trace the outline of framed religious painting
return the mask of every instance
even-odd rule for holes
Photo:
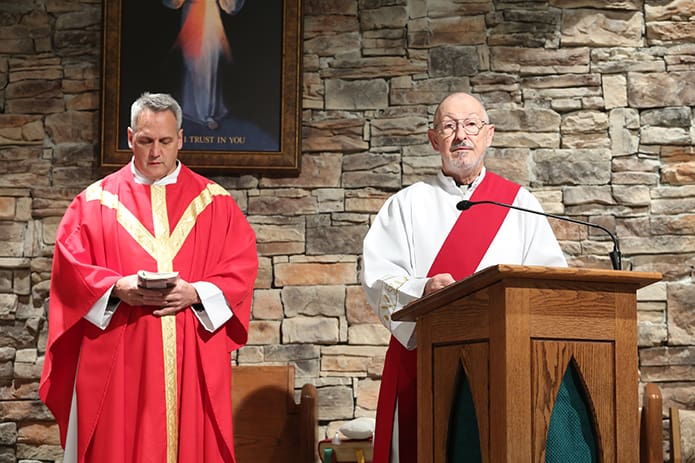
[[[131,158],[126,132],[130,124],[130,105],[143,93],[169,93],[177,99],[183,110],[183,146],[178,158],[189,167],[210,174],[255,173],[292,176],[299,174],[301,154],[301,0],[266,0],[260,1],[226,0],[104,0],[103,79],[101,105],[101,140],[99,168],[105,172],[125,165]]]

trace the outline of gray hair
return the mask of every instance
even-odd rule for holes
[[[182,126],[182,110],[179,104],[171,95],[163,93],[154,93],[144,92],[131,106],[131,111],[130,122],[132,130],[136,130],[137,121],[140,114],[145,108],[154,112],[171,111],[175,116],[177,124],[177,130],[180,130]]]

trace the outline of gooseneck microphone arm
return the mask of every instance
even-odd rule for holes
[[[504,203],[485,200],[478,201],[462,200],[456,206],[458,210],[464,211],[475,205],[482,204],[489,204],[531,213],[561,220],[572,222],[578,224],[601,229],[609,235],[613,242],[613,250],[609,254],[613,270],[621,270],[621,256],[618,239],[612,232],[605,227],[601,225],[568,217],[553,214],[520,207]]]

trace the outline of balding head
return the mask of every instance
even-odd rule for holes
[[[489,123],[488,114],[481,101],[476,97],[470,94],[463,92],[458,92],[451,94],[444,98],[438,106],[434,116],[434,124],[437,125],[441,120],[444,115],[455,113],[465,113],[469,115],[476,115],[482,121]]]

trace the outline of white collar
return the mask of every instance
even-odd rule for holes
[[[154,181],[147,178],[135,167],[134,156],[131,160],[131,170],[134,176],[135,182],[139,184],[154,185],[167,185],[176,183],[181,169],[182,164],[177,160],[177,166],[175,170],[170,174],[158,180]]]
[[[458,190],[465,195],[470,195],[477,187],[483,180],[486,174],[486,168],[483,166],[479,174],[472,183],[468,184],[457,185],[455,181],[452,177],[446,175],[440,169],[438,176],[443,184],[452,189]]]

